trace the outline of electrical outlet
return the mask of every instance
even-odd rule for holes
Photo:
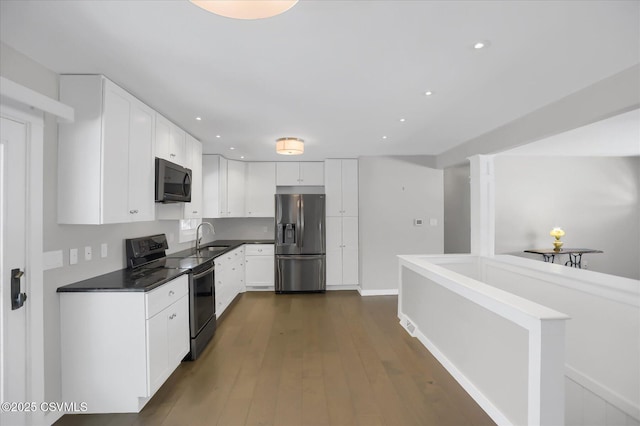
[[[78,249],[76,248],[72,248],[74,249],[70,249],[69,254],[69,264],[72,265],[77,264],[78,262]]]
[[[85,246],[84,253],[85,262],[86,261],[90,261],[92,258],[92,250],[91,246]]]
[[[418,218],[414,219],[414,226],[422,226],[423,224],[423,219],[416,219]]]
[[[108,255],[108,247],[107,243],[102,243],[101,246],[101,256],[102,258],[106,258]]]

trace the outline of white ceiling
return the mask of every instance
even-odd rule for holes
[[[303,160],[370,155],[436,155],[640,62],[640,1],[303,1],[281,16],[259,21],[232,20],[208,13],[186,1],[34,1],[1,0],[0,5],[0,40],[58,73],[102,73],[116,82],[204,142],[205,153],[222,153],[232,159],[244,154],[247,160],[275,160],[275,139],[285,136],[302,137],[307,143]],[[491,47],[477,52],[471,47],[477,40],[488,40]],[[423,96],[426,90],[435,92],[431,97]]]

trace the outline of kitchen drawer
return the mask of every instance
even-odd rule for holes
[[[183,275],[175,279],[145,294],[146,316],[147,319],[152,317],[188,293],[188,275]]]
[[[258,256],[262,255],[267,256],[274,256],[274,244],[246,244],[245,247],[245,254],[249,256]]]

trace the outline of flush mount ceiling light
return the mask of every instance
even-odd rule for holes
[[[304,142],[302,139],[290,137],[283,138],[277,139],[276,144],[276,153],[284,155],[298,155],[303,154],[304,150]]]
[[[267,18],[281,14],[293,7],[299,0],[189,0],[195,5],[215,14],[230,18],[247,20],[262,19]]]

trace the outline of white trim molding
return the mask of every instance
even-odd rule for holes
[[[74,109],[69,106],[26,87],[4,77],[0,76],[0,97],[10,99],[20,104],[57,116],[61,122],[74,122]]]
[[[398,289],[385,289],[367,290],[363,289],[359,286],[357,289],[361,296],[365,297],[368,296],[381,296],[394,295],[398,295]]]

